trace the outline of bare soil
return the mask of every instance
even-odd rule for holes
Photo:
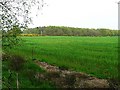
[[[37,74],[36,77],[39,78],[45,79],[50,81],[54,83],[57,87],[64,88],[116,88],[120,87],[116,83],[114,84],[112,80],[102,79],[97,78],[86,74],[84,73],[67,70],[61,69],[59,67],[51,65],[45,62],[37,61],[36,59],[35,63],[48,72],[46,73],[48,74]]]

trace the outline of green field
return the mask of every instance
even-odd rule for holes
[[[74,70],[79,72],[83,72],[99,78],[117,78],[118,74],[117,70],[118,56],[118,37],[84,37],[66,36],[38,36],[34,37],[21,37],[23,40],[21,45],[16,47],[15,48],[10,50],[10,52],[19,54],[23,56],[29,60],[35,59],[47,62],[50,64],[57,65],[57,66],[71,70]]]

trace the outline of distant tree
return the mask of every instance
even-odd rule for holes
[[[118,31],[117,30],[103,29],[96,29],[82,28],[75,28],[71,27],[57,26],[49,26],[45,27],[33,28],[29,28],[29,29],[22,32],[25,34],[40,34],[40,31],[43,30],[43,35],[54,36],[118,36]]]

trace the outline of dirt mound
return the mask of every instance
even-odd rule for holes
[[[105,79],[99,79],[95,77],[92,77],[84,73],[80,73],[79,71],[79,73],[74,71],[65,70],[61,70],[59,67],[50,65],[51,64],[47,64],[46,62],[35,61],[36,64],[39,65],[39,66],[47,71],[47,75],[44,75],[44,76],[40,74],[39,76],[38,74],[38,77],[42,77],[41,76],[48,80],[52,82],[54,82],[55,85],[62,88],[110,88],[109,82]]]

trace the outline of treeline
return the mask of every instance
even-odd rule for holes
[[[46,27],[42,27],[30,28],[26,30],[23,31],[23,34],[38,34],[36,35],[40,34],[38,35],[51,36],[116,36],[120,35],[118,32],[118,30],[103,29],[96,29],[82,28],[78,28],[68,27],[60,26],[62,27],[58,26],[48,26]]]

